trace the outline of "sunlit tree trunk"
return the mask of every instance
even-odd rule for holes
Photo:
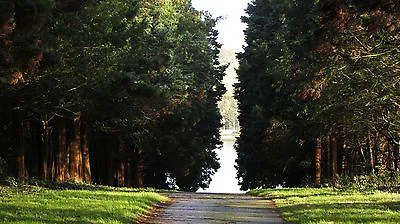
[[[82,163],[83,181],[86,183],[91,183],[91,175],[90,162],[88,136],[88,129],[86,121],[83,119],[81,119],[81,132],[80,130],[81,137],[81,141],[82,159]]]
[[[327,157],[326,162],[327,160],[326,169],[326,174],[328,179],[332,178],[331,177],[331,140],[330,136],[327,136],[326,141],[327,146],[326,151],[326,155]]]
[[[69,176],[70,180],[81,183],[82,181],[83,183],[82,172],[82,159],[80,131],[80,117],[76,117],[72,122],[72,127],[70,140],[69,145],[70,152],[69,167],[70,165]]]
[[[370,165],[369,164],[368,153],[369,153],[368,151],[370,150],[366,150],[366,149],[361,143],[362,140],[363,142],[363,138],[359,137],[357,137],[358,146],[360,151],[360,153],[362,157],[363,162],[365,165],[362,173],[365,175],[366,174],[368,174]]]
[[[119,143],[118,160],[118,164],[116,172],[117,172],[116,177],[117,185],[120,186],[124,186],[125,182],[125,159],[126,145],[125,141],[122,137],[120,138],[119,139]]]
[[[123,162],[121,156],[120,159],[118,166],[119,164],[117,172],[117,185],[120,186],[125,186],[125,165],[124,160]]]
[[[348,154],[347,149],[347,143],[345,139],[343,142],[342,154],[341,165],[341,175],[347,175],[349,174],[347,152]]]
[[[66,131],[66,124],[65,119],[61,118],[58,118],[56,124],[57,133],[58,145],[58,150],[56,154],[55,166],[56,168],[56,176],[55,180],[59,182],[62,182],[66,180],[67,174],[66,176],[67,172],[68,165],[66,161],[67,161],[67,152]]]
[[[371,173],[375,173],[375,158],[374,147],[375,143],[373,141],[370,132],[368,135],[368,141],[369,153],[369,157],[371,169],[370,171]]]
[[[322,151],[322,147],[321,138],[319,137],[317,138],[316,139],[315,157],[316,175],[316,183],[317,185],[321,185],[321,167]]]

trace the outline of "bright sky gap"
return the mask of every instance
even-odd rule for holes
[[[244,44],[245,44],[244,36],[244,32],[246,25],[241,22],[241,17],[245,15],[245,10],[250,0],[192,0],[192,4],[197,10],[208,11],[215,17],[222,17],[223,19],[219,21],[216,28],[219,32],[219,36],[218,39],[221,44],[223,49],[231,49],[236,52],[241,52]],[[240,188],[236,179],[236,169],[234,168],[235,160],[237,157],[236,152],[234,149],[234,140],[228,141],[225,139],[221,150],[217,152],[220,159],[221,167],[214,176],[209,188],[204,190],[200,190],[197,192],[226,193],[241,193]],[[227,76],[232,76],[231,78],[227,77],[224,79],[224,83],[229,91],[233,93],[232,88],[232,81],[228,80],[235,80],[234,75],[235,77],[234,67],[238,64],[234,62],[234,63],[227,72]]]
[[[242,51],[242,46],[245,44],[243,31],[246,27],[246,25],[242,23],[240,18],[245,15],[245,11],[250,0],[192,0],[192,5],[198,10],[208,11],[215,17],[222,16],[224,19],[220,21],[216,28],[217,28],[220,33],[219,36],[219,41],[223,44],[223,48],[233,49],[237,52]]]

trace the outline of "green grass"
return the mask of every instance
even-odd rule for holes
[[[377,191],[365,193],[357,192],[347,192],[339,191],[329,188],[318,189],[306,188],[299,188],[297,189],[267,189],[253,190],[248,193],[252,195],[262,196],[274,200],[277,206],[282,213],[283,218],[289,223],[297,223],[301,224],[306,223],[332,223],[336,224],[349,223],[374,223],[378,224],[389,223],[400,223],[400,194],[383,192]]]
[[[154,192],[141,192],[136,190],[125,188],[120,189],[116,188],[105,190],[52,190],[39,187],[12,187],[0,186],[0,223],[132,223],[137,221],[141,215],[150,211],[152,207],[161,202],[166,200],[167,198]]]

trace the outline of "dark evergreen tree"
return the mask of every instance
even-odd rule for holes
[[[271,186],[284,182],[288,185],[299,185],[304,178],[315,176],[317,185],[325,179],[333,179],[339,175],[352,175],[367,174],[371,172],[398,169],[398,152],[397,147],[398,132],[397,73],[395,63],[399,54],[394,52],[398,45],[398,1],[375,1],[371,2],[330,0],[318,1],[260,1],[252,2],[248,9],[248,16],[242,20],[248,24],[246,32],[247,46],[244,53],[240,54],[239,83],[236,88],[236,96],[239,101],[240,117],[242,132],[237,144],[238,157],[238,177],[244,189],[265,186]]]
[[[124,186],[155,186],[168,187],[166,181],[167,177],[173,178],[180,189],[193,190],[207,186],[212,173],[219,167],[215,153],[219,140],[220,117],[216,104],[224,91],[221,82],[225,68],[217,63],[220,45],[216,41],[215,20],[193,9],[188,1],[138,1],[134,0],[112,1],[33,1],[7,1],[1,5],[1,50],[2,66],[0,70],[1,87],[0,97],[2,104],[2,141],[0,162],[7,161],[9,173],[19,178],[37,177],[45,180],[87,182]],[[171,127],[164,126],[171,119],[183,120],[179,125]],[[177,140],[176,144],[165,147],[163,143]],[[166,162],[166,167],[153,165]],[[176,133],[185,137],[177,138]]]
[[[247,8],[248,17],[242,19],[249,25],[245,33],[248,46],[245,47],[245,52],[239,55],[240,65],[238,72],[240,83],[236,85],[236,96],[239,101],[241,131],[241,135],[237,143],[238,159],[238,176],[241,181],[242,189],[247,189],[262,186],[271,186],[285,182],[290,185],[298,184],[301,178],[307,175],[311,164],[307,162],[308,158],[303,148],[307,143],[305,138],[306,132],[298,127],[304,127],[304,120],[300,117],[301,103],[298,96],[298,85],[305,80],[306,71],[314,69],[310,62],[312,57],[306,53],[309,46],[307,42],[313,34],[316,21],[315,12],[315,6],[313,2],[275,1],[256,1]],[[306,10],[310,14],[303,14]]]

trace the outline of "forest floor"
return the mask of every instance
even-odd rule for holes
[[[371,224],[400,223],[400,194],[377,191],[362,192],[354,191],[342,191],[331,188],[299,188],[297,189],[262,189],[250,191],[250,194],[264,197],[273,200],[281,212],[286,223],[307,223],[334,224],[367,223]]]
[[[241,194],[218,194],[196,193],[170,193],[166,195],[173,200],[172,201],[171,205],[165,208],[160,210],[158,214],[152,219],[143,223],[151,224],[174,223],[194,223],[198,224],[205,223],[267,223],[274,224],[283,223],[279,213],[276,209],[272,201],[264,198]]]
[[[97,223],[130,223],[137,222],[147,213],[152,211],[153,207],[166,200],[166,197],[154,192],[128,188],[111,188],[83,190],[71,190],[61,189],[53,190],[46,188],[30,186],[23,186],[13,187],[0,185],[0,223]]]

